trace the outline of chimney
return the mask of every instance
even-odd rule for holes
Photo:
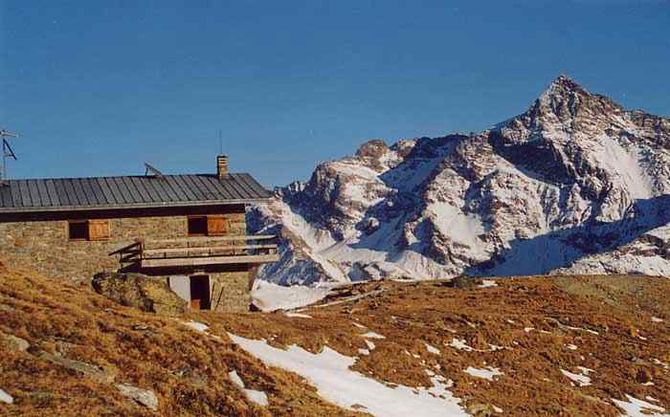
[[[222,179],[227,177],[228,173],[228,159],[227,155],[218,155],[217,158],[217,175],[219,179]]]

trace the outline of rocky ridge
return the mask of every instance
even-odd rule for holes
[[[560,75],[524,113],[477,134],[401,140],[390,146],[380,139],[364,143],[354,155],[318,165],[309,181],[277,189],[270,204],[254,208],[249,214],[249,223],[257,232],[281,234],[282,257],[279,263],[261,268],[260,278],[284,284],[355,281],[388,277],[414,279],[448,277],[464,274],[511,275],[562,273],[639,273],[670,276],[670,139],[670,120],[637,110],[629,111],[603,95],[593,94],[569,78]]]

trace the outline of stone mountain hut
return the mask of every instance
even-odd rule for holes
[[[269,200],[271,194],[249,175],[229,173],[227,156],[218,155],[216,174],[187,175],[164,175],[152,169],[151,175],[87,178],[70,178],[6,180],[0,184],[0,256],[15,266],[34,269],[48,276],[78,281],[89,281],[96,273],[106,271],[137,272],[165,280],[178,295],[188,301],[191,308],[233,311],[247,311],[250,303],[249,291],[258,265],[278,260],[277,249],[273,236],[247,234],[245,211],[248,205]]]

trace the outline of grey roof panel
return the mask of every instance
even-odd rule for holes
[[[59,201],[57,191],[53,180],[49,179],[45,181],[44,182],[46,189],[47,194],[49,197],[51,207],[52,206],[57,206],[59,205]]]
[[[182,175],[82,178],[7,180],[0,188],[0,213],[7,213],[122,208],[141,208],[225,204],[239,204],[267,200],[272,195],[248,174],[231,174],[221,179],[214,175]]]

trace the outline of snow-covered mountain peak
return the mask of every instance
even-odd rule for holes
[[[666,225],[659,205],[663,196],[670,193],[670,120],[639,111],[629,112],[605,96],[591,93],[566,76],[558,76],[527,111],[491,129],[477,134],[401,140],[390,146],[380,138],[366,142],[351,156],[318,165],[308,183],[296,183],[279,190],[272,205],[252,211],[250,223],[283,235],[283,261],[260,271],[262,278],[284,283],[329,280],[344,281],[388,277],[443,277],[466,273],[518,274],[545,273],[583,263],[597,252],[600,257],[634,241],[653,227]],[[663,262],[654,258],[652,273],[670,273],[670,255]],[[640,241],[639,245],[657,245],[665,229]],[[630,272],[622,266],[615,267],[622,272]]]

